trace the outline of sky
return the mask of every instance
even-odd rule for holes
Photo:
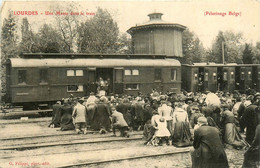
[[[84,15],[78,17],[83,20],[92,16],[85,13],[95,13],[97,8],[97,7],[106,8],[111,14],[118,25],[120,32],[124,33],[131,27],[148,21],[149,19],[147,15],[150,13],[157,12],[163,13],[162,19],[171,23],[177,23],[185,26],[195,33],[203,43],[204,47],[210,48],[214,39],[220,30],[223,31],[230,30],[236,33],[242,32],[246,42],[255,44],[256,42],[260,42],[260,0],[182,0],[164,1],[160,0],[122,1],[115,0],[113,1],[73,1],[79,8],[74,12],[83,12]],[[1,8],[1,25],[3,20],[7,15],[9,9],[17,13],[24,11],[33,11],[38,13],[38,15],[26,15],[33,29],[36,30],[44,23],[53,24],[55,15],[46,15],[45,11],[51,11],[51,7],[57,10],[56,5],[67,7],[72,3],[69,1],[3,1]],[[25,15],[16,15],[20,22]],[[65,8],[63,12],[67,12]]]

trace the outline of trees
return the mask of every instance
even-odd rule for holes
[[[84,23],[81,23],[81,24],[78,29],[79,35],[77,42],[78,46],[78,52],[95,53],[114,53],[118,47],[117,44],[118,40],[119,30],[117,24],[113,19],[109,12],[106,10],[99,8],[98,8],[95,16]]]
[[[229,63],[242,63],[243,41],[244,42],[243,36],[242,33],[235,33],[231,31],[224,31],[226,32],[219,31],[219,32],[215,40],[212,45],[212,55],[210,56],[214,62],[219,63],[223,63],[222,57],[223,55],[223,49],[224,51],[224,62]]]
[[[22,53],[33,53],[40,52],[39,44],[38,43],[38,39],[37,35],[32,32],[31,27],[29,23],[27,18],[25,17],[22,22],[21,31],[22,36],[21,41],[19,45],[19,51]]]
[[[51,25],[45,24],[40,28],[40,29],[38,33],[39,44],[41,52],[46,53],[58,53],[63,51],[62,42],[62,38],[61,36],[56,29],[54,29]]]
[[[212,47],[212,52],[210,58],[213,62],[219,63],[223,63],[222,57],[223,55],[222,55],[223,53],[222,53],[225,46],[223,46],[225,42],[225,40],[224,33],[221,31],[220,30],[216,38],[215,42],[213,42]],[[227,50],[224,50],[224,54],[225,55],[227,55]]]
[[[259,64],[260,62],[260,42],[257,42],[255,48],[254,46],[252,50],[253,56],[253,63]]]
[[[204,61],[205,53],[206,55],[205,50],[201,42],[197,36],[196,38],[196,35],[188,29],[186,29],[183,33],[183,56],[182,63],[188,63],[199,62]]]
[[[71,2],[72,3],[66,4],[66,8],[60,7],[62,6],[57,6],[53,7],[53,12],[55,13],[55,17],[57,29],[57,32],[60,34],[61,38],[60,50],[61,52],[70,53],[75,52],[77,48],[76,44],[77,40],[77,36],[78,32],[77,31],[80,24],[79,23],[79,16],[75,15],[70,15],[71,12],[79,11],[77,10],[77,6],[75,3]],[[67,15],[65,15],[59,14],[63,12],[61,11],[65,11],[69,14]]]
[[[243,63],[246,64],[253,64],[253,56],[252,49],[249,44],[246,43],[245,46],[245,50],[244,48],[242,59],[243,57]]]
[[[128,34],[124,33],[120,35],[119,35],[116,45],[117,45],[116,47],[116,51],[117,53],[126,54],[132,54],[132,50],[131,39],[126,35]]]
[[[18,37],[17,32],[17,23],[16,19],[13,15],[13,13],[14,12],[10,11],[9,12],[8,18],[5,18],[3,23],[1,35],[1,82],[2,92],[5,92],[6,84],[6,79],[5,81],[6,75],[5,65],[6,60],[12,57],[16,57],[17,55],[17,41]]]

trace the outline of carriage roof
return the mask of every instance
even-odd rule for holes
[[[143,58],[139,59],[129,59],[123,58],[119,59],[115,58],[77,58],[73,59],[63,58],[45,58],[41,59],[29,58],[12,58],[8,60],[12,67],[65,67],[100,67],[104,68],[123,67],[164,67],[181,66],[180,62],[178,60],[174,59],[167,58],[163,59],[152,59],[154,58],[146,59]]]

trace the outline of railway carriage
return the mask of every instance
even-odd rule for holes
[[[253,89],[256,91],[260,91],[260,64],[227,64],[205,63],[195,63],[191,65],[182,65],[182,89],[189,91],[196,92],[198,91],[203,92],[208,90],[214,92],[219,91],[232,92],[235,90],[242,92],[242,93],[249,89]]]
[[[159,91],[163,92],[170,91],[179,93],[181,88],[181,64],[177,59],[168,58],[164,55],[108,55],[92,54],[88,55],[84,54],[25,54],[20,58],[13,58],[9,59],[6,65],[7,69],[7,96],[8,94],[7,101],[17,105],[22,105],[26,104],[35,108],[38,104],[51,103],[57,100],[67,97],[71,94],[75,97],[81,97],[97,91],[97,79],[101,77],[110,81],[110,87],[109,92],[119,94],[137,95],[139,91],[145,94],[150,93],[153,88],[155,88]]]

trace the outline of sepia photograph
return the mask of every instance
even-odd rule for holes
[[[1,33],[0,58],[0,168],[63,168],[67,167],[114,168],[229,168],[260,168],[260,0],[133,0],[129,1],[117,0],[44,0],[2,0],[0,16]]]

